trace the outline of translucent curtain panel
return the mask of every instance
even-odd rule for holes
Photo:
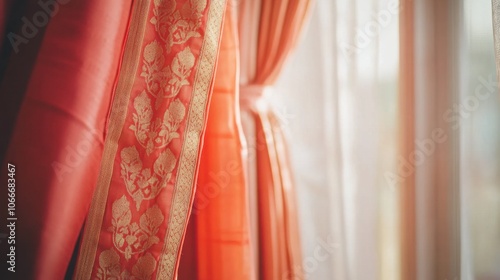
[[[302,43],[279,79],[274,97],[277,101],[275,105],[283,121],[282,127],[289,136],[299,195],[299,210],[304,253],[303,267],[306,275],[311,279],[399,279],[398,229],[398,188],[387,182],[384,176],[387,171],[395,173],[397,146],[397,106],[399,47],[398,34],[399,10],[398,1],[318,1],[313,11],[310,25]]]
[[[461,134],[461,148],[462,154],[461,167],[462,187],[464,207],[463,214],[463,268],[463,279],[474,279],[481,280],[500,279],[500,204],[500,97],[498,89],[498,83],[499,35],[499,1],[480,1],[464,0],[462,4],[464,11],[464,49],[462,54],[463,86],[460,102],[458,106],[462,109],[455,123],[460,124]]]

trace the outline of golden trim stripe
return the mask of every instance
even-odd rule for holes
[[[84,230],[81,246],[75,273],[75,279],[90,279],[93,269],[104,215],[113,168],[119,140],[125,121],[131,90],[135,80],[130,78],[135,76],[140,59],[140,54],[147,22],[150,4],[150,0],[137,0],[134,4],[130,21],[130,26],[124,51],[122,68],[121,68],[115,94],[109,119],[110,121],[108,134],[105,140],[100,172]]]
[[[174,279],[176,270],[178,266],[178,257],[180,253],[182,238],[186,229],[191,204],[193,197],[193,189],[199,151],[203,128],[205,123],[204,118],[206,111],[211,82],[214,74],[222,28],[223,17],[225,9],[226,0],[214,0],[210,3],[205,34],[201,51],[198,69],[193,87],[193,95],[189,111],[184,139],[185,139],[181,152],[179,163],[179,168],[176,180],[168,222],[168,226],[156,279]]]

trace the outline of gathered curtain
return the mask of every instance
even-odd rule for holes
[[[242,1],[239,8],[242,19],[239,25],[240,31],[240,45],[246,47],[241,49],[241,67],[240,100],[243,118],[242,120],[248,147],[248,156],[247,165],[249,176],[248,185],[255,198],[254,208],[258,209],[256,218],[259,238],[258,256],[261,279],[279,279],[285,277],[303,277],[302,259],[297,212],[296,192],[287,152],[287,147],[280,123],[281,119],[275,114],[264,94],[271,94],[273,85],[281,71],[286,60],[296,46],[310,10],[312,1],[265,1]]]

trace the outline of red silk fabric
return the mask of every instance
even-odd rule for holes
[[[82,227],[96,182],[103,146],[106,119],[120,60],[131,5],[131,1],[108,1],[91,0],[87,1],[74,1],[58,6],[58,11],[49,21],[44,34],[38,33],[43,39],[32,70],[20,73],[29,76],[22,103],[4,162],[16,165],[16,240],[17,268],[14,275],[16,279],[63,279]],[[11,56],[29,56],[29,45]],[[2,182],[8,181],[2,169]],[[3,87],[2,90],[9,91],[16,89]],[[6,211],[1,211],[4,222]],[[12,70],[13,65],[5,71]],[[3,80],[4,85],[10,81]]]

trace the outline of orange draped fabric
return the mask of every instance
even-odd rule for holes
[[[254,1],[244,0],[231,3],[226,15],[213,97],[211,102],[195,202],[183,252],[180,279],[286,279],[303,276],[301,266],[302,260],[297,220],[295,193],[284,140],[278,119],[262,96],[264,86],[274,82],[286,58],[295,45],[310,5],[309,1]],[[243,110],[252,114],[256,129],[255,135],[248,137],[258,142],[247,148],[241,124],[240,102]],[[257,185],[257,201],[252,206],[252,179]],[[256,164],[256,178],[248,178],[252,173],[247,172],[249,164]],[[246,152],[253,147],[257,149],[256,154],[250,155]],[[242,59],[241,72],[243,83],[240,82],[240,55]],[[257,221],[252,221],[252,213],[257,213]],[[257,37],[251,30],[256,29]]]
[[[180,279],[256,279],[250,243],[248,192],[245,183],[245,177],[243,164],[244,146],[242,131],[239,122],[238,85],[238,45],[235,18],[230,4],[226,14],[213,93],[210,106],[207,126],[201,158],[201,162],[197,186],[196,197],[189,228],[189,238],[183,249],[182,263],[184,273],[180,274]]]
[[[245,182],[243,163],[243,147],[241,129],[239,124],[238,87],[238,47],[235,20],[232,10],[227,8],[215,81],[202,153],[195,202],[192,214],[189,231],[192,236],[191,243],[187,242],[183,250],[185,254],[193,254],[194,249],[196,257],[183,260],[186,273],[179,276],[183,279],[255,279],[255,272],[252,261],[249,232],[248,211],[248,197]]]

